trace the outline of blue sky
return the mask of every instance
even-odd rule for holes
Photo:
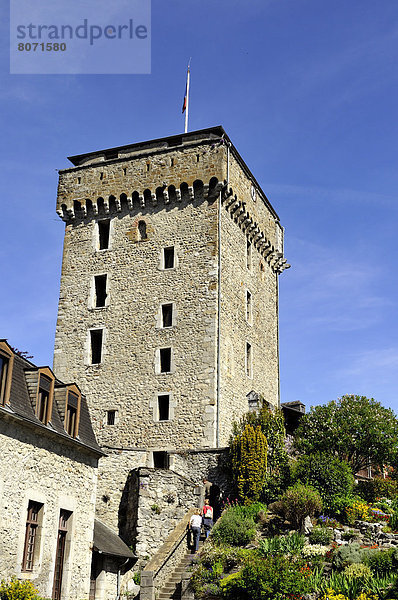
[[[281,401],[302,400],[307,406],[326,402],[347,393],[365,394],[398,411],[397,242],[398,134],[398,7],[395,0],[322,0],[200,0],[153,0],[152,5],[152,71],[150,75],[9,75],[8,8],[1,3],[0,106],[2,133],[0,141],[1,189],[0,234],[0,337],[8,338],[11,344],[34,355],[36,364],[51,364],[56,317],[64,225],[55,212],[57,169],[69,166],[66,156],[173,134],[183,131],[181,111],[187,59],[192,56],[190,130],[222,124],[273,204],[285,228],[285,254],[293,267],[280,276]]]

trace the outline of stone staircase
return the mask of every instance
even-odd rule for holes
[[[188,570],[191,565],[195,555],[187,552],[182,558],[180,562],[171,575],[166,581],[159,593],[156,600],[180,600],[181,596],[181,582],[185,574],[189,577],[190,573]],[[203,546],[203,541],[201,540],[199,544],[199,549]]]

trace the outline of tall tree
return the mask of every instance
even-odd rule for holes
[[[237,484],[239,499],[246,504],[259,500],[263,487],[266,475],[267,467],[267,440],[258,425],[255,429],[252,425],[247,424],[241,433],[236,436],[232,441],[231,446],[232,470]]]
[[[349,464],[354,474],[371,464],[381,467],[394,461],[398,451],[398,421],[392,409],[386,408],[372,398],[354,395],[346,395],[336,401],[332,401],[324,405],[312,407],[310,412],[304,415],[295,435],[295,444],[299,450],[306,453],[319,452],[327,452],[337,455]]]

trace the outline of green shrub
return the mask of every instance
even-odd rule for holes
[[[253,502],[247,505],[238,505],[234,507],[235,512],[243,518],[250,518],[257,522],[259,518],[259,513],[266,512],[267,510],[267,506],[260,502]]]
[[[295,596],[300,597],[309,590],[308,569],[303,561],[299,559],[289,561],[281,555],[263,557],[252,555],[239,573],[234,573],[221,580],[220,585],[222,592],[222,597],[228,600],[252,600],[256,599],[267,600],[284,600]]]
[[[345,577],[357,579],[368,579],[372,577],[372,572],[370,568],[366,565],[362,563],[354,563],[349,565],[344,569],[343,574]]]
[[[398,565],[398,550],[393,548],[388,550],[369,550],[367,551],[364,559],[366,563],[370,568],[373,573],[378,576],[383,576],[394,570],[395,571]]]
[[[333,537],[333,533],[331,529],[326,527],[319,526],[315,527],[309,535],[309,543],[314,544],[329,545],[331,542]]]
[[[389,528],[390,526],[393,531],[397,531],[398,529],[398,512],[396,509],[391,515],[389,518],[388,522]]]
[[[260,543],[259,550],[263,555],[272,554],[299,554],[305,545],[305,536],[297,533],[286,536],[277,536],[270,538],[264,538]]]
[[[398,481],[376,477],[375,479],[359,481],[357,485],[356,493],[366,500],[368,502],[373,503],[379,498],[383,497],[386,498],[394,498],[398,496]]]
[[[292,523],[293,526],[297,528],[303,524],[304,520],[307,515],[312,516],[321,510],[322,506],[322,502],[318,491],[308,486],[298,483],[293,486],[289,487],[283,495],[281,499],[281,510],[285,518]]]
[[[351,564],[357,563],[361,563],[363,556],[363,552],[359,544],[354,542],[350,544],[341,546],[336,550],[333,556],[333,564],[337,569],[342,569]]]
[[[255,524],[252,517],[242,516],[241,507],[232,507],[224,512],[211,531],[211,537],[215,544],[224,544],[234,546],[245,546],[254,538],[256,530]]]
[[[354,478],[351,470],[347,463],[336,456],[320,452],[301,456],[297,462],[293,474],[294,479],[305,484],[310,485],[319,491],[324,507],[333,513],[340,514],[342,508],[345,506],[347,497],[352,494],[354,483]]]
[[[1,580],[0,585],[0,600],[41,600],[37,590],[30,581],[19,581],[16,577],[12,577],[9,581]]]
[[[348,541],[356,537],[356,533],[352,530],[350,530],[342,532],[342,539],[346,541]]]

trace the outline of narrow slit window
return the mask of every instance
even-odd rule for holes
[[[252,347],[250,343],[246,342],[246,374],[248,377],[252,377]]]
[[[33,569],[37,552],[38,532],[39,525],[43,504],[36,502],[30,500],[28,506],[25,537],[22,566],[22,571],[32,572]]]
[[[170,397],[168,394],[158,395],[158,420],[161,421],[168,421],[170,418]]]
[[[99,308],[100,307],[105,307],[107,295],[107,274],[103,275],[98,275],[94,277],[95,287],[95,307]]]
[[[248,323],[251,323],[252,321],[252,295],[247,289],[246,294],[246,319]]]
[[[90,330],[91,352],[91,364],[100,364],[102,359],[102,355],[103,333],[103,329],[96,329],[94,330]]]
[[[100,221],[98,222],[99,244],[99,248],[100,250],[109,248],[110,230],[110,220],[103,220],[105,221]]]
[[[164,328],[171,327],[173,323],[173,305],[171,304],[163,304],[161,308],[162,310],[162,327]]]
[[[138,228],[139,238],[142,242],[142,240],[147,240],[147,229],[146,222],[142,220],[138,222]]]
[[[246,261],[247,269],[249,269],[250,270],[252,266],[252,245],[250,241],[248,240],[247,239],[246,248]]]
[[[162,373],[166,373],[171,371],[171,348],[161,348],[160,351],[160,372]]]
[[[115,425],[116,417],[116,410],[108,410],[107,413],[107,425]]]
[[[175,256],[174,247],[167,247],[163,249],[164,257],[164,269],[170,269],[174,268],[175,260]]]

